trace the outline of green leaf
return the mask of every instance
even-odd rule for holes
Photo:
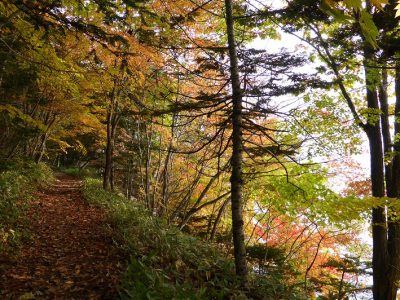
[[[12,105],[8,104],[4,105],[0,105],[0,112],[5,112],[9,114],[9,115],[12,119],[17,118],[18,118],[22,121],[27,125],[38,129],[44,132],[45,132],[47,127],[46,126],[42,121],[38,120],[35,119],[21,111],[20,109]]]
[[[368,123],[372,125],[376,125],[380,120],[380,115],[381,117],[382,112],[380,109],[376,108],[364,108],[360,109],[360,115],[361,115],[366,119]]]
[[[376,42],[378,34],[378,30],[374,22],[373,21],[372,17],[367,11],[363,10],[362,9],[361,14],[359,19],[359,23],[361,27],[361,29],[366,41],[374,48],[378,48],[377,42]]]
[[[354,9],[354,10],[358,11],[362,10],[362,5],[361,0],[344,0],[343,2],[346,7],[350,9]]]
[[[342,12],[342,11],[335,7],[331,1],[332,0],[323,0],[321,3],[320,8],[321,10],[331,16],[340,21],[346,21],[350,19],[352,18],[348,16]]]

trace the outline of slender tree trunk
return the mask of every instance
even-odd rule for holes
[[[6,156],[6,160],[8,160],[12,158],[17,152],[17,150],[20,144],[20,141],[16,142],[12,148],[10,150]]]
[[[384,155],[389,157],[393,149],[392,140],[390,130],[389,115],[388,92],[387,93],[388,85],[388,76],[386,68],[385,70],[386,65],[384,65],[382,71],[382,77],[381,84],[379,88],[379,99],[380,107],[382,112],[381,115],[381,119],[382,135],[383,141]],[[392,189],[391,185],[392,177],[392,168],[393,164],[390,160],[385,166],[385,174],[386,192],[388,196]]]
[[[114,191],[115,183],[115,171],[116,171],[113,158],[114,156],[114,149],[116,132],[121,115],[117,113],[118,105],[118,101],[116,101],[114,111],[114,116],[112,120],[111,135],[112,144],[111,151],[111,172],[109,180],[111,190]]]
[[[142,186],[144,190],[145,188],[145,178],[143,170],[144,170],[144,163],[145,159],[144,155],[144,151],[143,146],[144,148],[145,142],[143,137],[143,133],[146,129],[146,125],[145,121],[139,120],[138,119],[136,123],[137,127],[137,140],[138,160],[138,165],[140,180],[141,188]],[[146,199],[146,195],[144,195],[144,204],[147,205]]]
[[[155,171],[154,180],[152,191],[152,201],[151,199],[153,206],[153,213],[158,213],[160,205],[159,196],[159,189],[161,184],[160,182],[162,175],[162,145],[163,141],[161,132],[160,134],[159,132],[159,142],[158,140],[159,145],[158,154],[157,167]],[[161,124],[164,125],[164,119],[162,118]]]
[[[106,190],[114,190],[114,171],[115,171],[114,167],[113,158],[114,154],[115,136],[119,120],[119,116],[115,113],[116,107],[112,107],[113,111],[107,115],[107,141],[105,153],[106,162],[105,163],[105,169],[103,179],[103,188]]]
[[[152,150],[153,128],[153,123],[152,122],[150,128],[150,132],[149,132],[146,124],[146,151],[145,172],[145,195],[146,203],[147,207],[151,213],[152,215],[154,211],[154,204],[152,203],[151,190],[150,192],[151,184],[151,172],[152,154]]]
[[[218,225],[227,206],[229,202],[229,197],[228,199],[224,201],[224,202],[220,208],[219,210],[216,218],[213,225],[209,240],[213,240],[215,237],[217,231]]]
[[[115,187],[114,182],[115,184],[115,171],[114,162],[112,158],[111,165],[111,170],[110,183],[109,181],[111,191],[114,191]],[[114,155],[113,152],[111,157],[113,158]]]
[[[35,155],[35,162],[37,163],[41,162],[42,159],[46,148],[46,143],[49,137],[52,127],[56,120],[56,117],[55,114],[51,120],[47,119],[45,124],[47,125],[47,129],[46,130],[43,134],[40,139],[40,144],[38,145],[38,149]]]
[[[372,224],[373,256],[372,260],[373,270],[373,294],[375,300],[392,299],[388,297],[388,288],[390,284],[388,281],[388,259],[387,236],[387,228],[385,207],[372,208]],[[367,122],[366,132],[369,141],[370,159],[372,191],[372,196],[381,198],[385,196],[384,159],[382,135],[381,127],[379,122],[374,121],[372,115]],[[368,108],[375,110],[380,110],[378,95],[371,79],[373,79],[373,74],[368,66],[372,64],[374,60],[374,53],[370,46],[366,45],[364,51],[364,64],[366,84],[367,84],[366,92]]]
[[[400,223],[398,219],[398,212],[393,209],[394,208],[388,207],[388,254],[389,260],[388,264],[389,268],[388,273],[388,299],[396,299],[397,296],[398,282],[400,278]],[[400,126],[399,122],[400,114],[400,63],[396,62],[395,79],[395,91],[396,97],[395,110],[394,133],[395,138],[393,148],[395,155],[393,159],[391,171],[392,171],[391,175],[390,190],[388,190],[388,197],[395,199],[400,199],[400,142],[397,140],[400,133]]]
[[[168,194],[169,172],[170,161],[171,161],[173,153],[172,151],[173,145],[174,136],[175,124],[176,115],[175,114],[172,116],[171,135],[171,140],[170,140],[167,152],[165,159],[164,164],[162,175],[162,183],[161,200],[159,212],[159,216],[162,217],[167,210],[167,204],[169,195]]]
[[[198,206],[194,207],[191,208],[186,214],[184,218],[181,222],[179,226],[180,230],[183,230],[184,226],[185,227],[192,217],[192,216],[205,207],[206,207],[213,204],[218,202],[220,200],[227,197],[230,193],[231,192],[227,192],[223,194],[214,199],[204,203]]]
[[[127,199],[129,199],[130,200],[132,196],[132,178],[133,164],[133,160],[129,158],[128,163],[127,177],[126,181],[127,179],[126,195]]]
[[[390,299],[383,296],[387,294],[387,264],[388,260],[387,245],[386,215],[384,207],[372,208],[372,226],[373,248],[373,275],[374,285],[373,287],[374,299]],[[381,146],[381,139],[380,132],[378,132],[372,128],[368,136],[370,148],[371,167],[372,195],[375,197],[385,197],[384,188],[383,159],[383,152]]]
[[[169,147],[168,150],[165,160],[162,178],[162,186],[161,199],[161,203],[159,213],[159,217],[163,216],[167,209],[167,204],[169,195],[168,191],[169,175],[169,166],[172,155],[172,147]]]
[[[202,191],[196,201],[192,206],[190,210],[186,213],[181,222],[179,226],[182,230],[186,225],[190,219],[193,215],[195,213],[199,210],[199,207],[201,202],[206,196],[208,192],[211,188],[215,182],[220,177],[221,173],[227,169],[228,165],[227,163],[225,166],[224,166],[219,170],[217,172],[214,176],[212,176],[206,186]]]
[[[118,101],[121,91],[121,85],[124,81],[124,72],[125,62],[126,61],[122,60],[119,68],[121,77],[114,77],[113,83],[113,87],[110,95],[106,121],[107,123],[107,142],[105,152],[105,168],[103,178],[103,188],[106,190],[114,190],[114,173],[113,159],[115,139],[116,130],[121,116],[118,112],[118,107],[119,103]],[[114,67],[117,67],[117,60],[114,61]]]
[[[204,166],[202,166],[202,167],[196,176],[194,180],[188,189],[187,193],[185,195],[176,208],[172,213],[171,216],[168,217],[169,223],[172,223],[180,214],[185,208],[189,202],[192,197],[193,193],[195,190],[201,178]]]
[[[41,137],[41,141],[39,147],[39,148],[35,156],[35,161],[36,163],[40,163],[43,157],[46,147],[46,143],[48,136],[48,134],[46,133]]]
[[[110,181],[112,174],[112,161],[113,155],[114,141],[112,137],[112,132],[111,128],[112,126],[113,108],[111,103],[109,111],[107,114],[107,142],[105,152],[105,167],[103,179],[103,186],[104,190],[109,190],[110,188]]]
[[[114,151],[115,137],[116,131],[120,117],[117,111],[118,109],[118,101],[117,101],[119,94],[117,90],[118,86],[118,81],[115,77],[113,89],[110,96],[110,101],[106,119],[107,125],[107,142],[105,152],[105,168],[103,178],[103,188],[106,190],[114,190],[113,157]]]
[[[232,153],[231,162],[232,166],[231,183],[231,198],[232,220],[232,230],[236,272],[241,279],[242,286],[247,286],[247,272],[246,253],[244,240],[242,196],[242,188],[243,184],[242,173],[242,154],[243,150],[242,131],[242,90],[241,92],[236,44],[234,32],[234,25],[232,5],[232,0],[225,0],[227,32],[230,62],[230,68],[232,91],[233,110],[232,113]]]
[[[338,291],[338,300],[340,300],[344,299],[345,293],[343,293],[344,278],[346,273],[346,267],[343,267],[341,278]]]

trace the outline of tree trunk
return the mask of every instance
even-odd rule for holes
[[[242,178],[242,154],[243,150],[242,139],[242,93],[240,83],[236,45],[234,31],[234,25],[232,5],[232,0],[225,0],[227,32],[230,62],[230,70],[232,90],[233,111],[232,112],[232,153],[231,162],[232,166],[231,183],[231,198],[232,220],[232,228],[236,274],[240,277],[242,286],[247,286],[247,272],[246,253],[244,241],[242,194],[243,179]]]
[[[114,80],[114,86],[110,96],[110,101],[106,119],[107,125],[107,142],[105,152],[105,168],[103,178],[103,190],[114,190],[113,162],[113,156],[115,140],[115,136],[116,130],[120,117],[117,113],[118,107],[118,103],[117,99],[118,95],[117,88],[117,79]]]
[[[398,286],[398,282],[400,278],[400,224],[398,218],[398,212],[393,210],[390,206],[388,209],[388,256],[389,260],[388,264],[389,268],[388,273],[388,295],[387,299],[396,299]],[[397,140],[400,133],[400,126],[399,122],[400,114],[400,63],[396,62],[395,79],[395,87],[396,101],[395,105],[394,138],[393,148],[395,155],[393,158],[391,172],[391,180],[387,196],[394,199],[400,199],[400,158],[399,154],[400,148],[400,142]]]
[[[49,112],[49,117],[46,119],[45,124],[47,125],[47,129],[46,130],[43,134],[40,139],[40,144],[38,145],[38,149],[35,155],[34,161],[37,163],[41,162],[42,159],[46,148],[46,143],[50,134],[51,129],[56,120],[56,116],[54,115],[50,121],[50,114]]]
[[[188,204],[191,199],[194,192],[196,188],[197,187],[202,175],[204,166],[203,166],[197,174],[184,197],[183,198],[179,203],[176,208],[171,214],[168,218],[168,222],[171,223],[178,217]]]
[[[121,116],[118,113],[118,108],[119,104],[118,101],[121,91],[121,82],[123,82],[124,71],[124,59],[120,65],[120,71],[123,78],[114,77],[113,83],[113,87],[109,98],[109,102],[106,121],[107,123],[107,142],[105,152],[105,168],[103,176],[103,188],[106,190],[114,190],[114,175],[113,156],[116,130]],[[114,66],[115,67],[117,66],[117,62],[115,59]]]
[[[373,294],[375,300],[387,299],[388,300],[393,299],[388,297],[390,283],[388,281],[388,260],[387,237],[387,229],[385,207],[372,208],[372,224],[373,256],[372,260],[373,270]],[[370,165],[371,169],[370,173],[372,186],[372,196],[381,198],[385,196],[384,160],[382,134],[380,123],[375,121],[369,117],[367,123],[366,131],[369,142],[370,156]],[[374,61],[374,54],[369,45],[366,45],[364,51],[364,60],[365,78],[367,86],[366,92],[368,108],[376,110],[380,109],[378,97],[373,81],[373,73],[368,66]]]
[[[229,197],[228,199],[224,201],[224,202],[220,208],[219,210],[216,218],[213,225],[209,240],[212,241],[215,237],[217,231],[218,225],[227,206],[229,202]]]
[[[194,204],[190,210],[186,213],[181,222],[179,226],[182,230],[184,228],[189,221],[193,214],[198,211],[198,207],[203,199],[204,199],[214,183],[219,177],[222,171],[226,169],[227,165],[222,168],[223,169],[218,170],[216,174],[213,176],[211,178],[204,189],[202,191]]]
[[[146,205],[149,210],[152,215],[154,211],[154,205],[151,200],[152,199],[150,190],[151,186],[151,173],[152,153],[152,149],[153,129],[153,123],[151,123],[150,129],[150,133],[146,124],[146,151],[145,172],[145,197]]]
[[[162,183],[161,200],[159,212],[158,212],[160,217],[162,217],[167,210],[167,205],[169,194],[168,195],[169,173],[169,169],[173,154],[173,144],[175,133],[175,125],[177,117],[175,113],[172,116],[171,132],[171,136],[168,147],[167,153],[164,161],[164,165],[162,173]],[[178,78],[178,87],[179,85],[179,76]]]
[[[105,152],[105,167],[103,179],[103,186],[104,190],[110,190],[110,181],[112,174],[112,163],[113,153],[114,141],[112,137],[112,129],[111,131],[112,123],[112,119],[113,113],[112,109],[113,109],[112,105],[110,105],[109,111],[107,114],[107,142]]]

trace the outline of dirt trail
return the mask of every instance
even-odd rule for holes
[[[107,226],[104,215],[100,209],[90,206],[85,202],[81,193],[79,180],[59,173],[56,184],[50,188],[37,193],[33,202],[29,215],[30,220],[29,225],[32,236],[30,241],[24,246],[18,256],[12,259],[0,257],[0,299],[116,299],[118,295],[116,289],[126,260],[120,250],[113,245],[111,235],[105,227]]]

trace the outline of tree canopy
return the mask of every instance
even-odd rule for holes
[[[178,0],[90,0],[41,1],[7,0],[0,3],[0,171],[7,172],[27,161],[44,162],[55,168],[101,177],[103,190],[121,194],[129,201],[143,205],[148,215],[188,233],[213,242],[234,259],[241,290],[250,291],[257,283],[276,285],[282,296],[294,295],[306,299],[343,299],[355,293],[372,291],[374,299],[395,299],[400,275],[399,222],[398,218],[400,191],[399,121],[400,105],[399,19],[400,2],[389,0],[329,0],[248,1]],[[354,160],[359,155],[369,163],[369,175]],[[367,222],[371,225],[372,247],[362,240],[368,233]],[[357,278],[371,275],[372,267],[373,287]],[[0,231],[0,241],[8,239],[5,229]],[[295,39],[296,47],[284,39],[289,35]],[[274,49],[267,45],[272,41],[280,48]]]

